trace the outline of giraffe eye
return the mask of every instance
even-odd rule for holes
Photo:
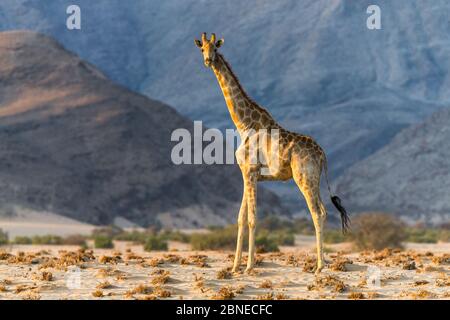
[[[204,52],[204,49],[201,49],[201,52]]]

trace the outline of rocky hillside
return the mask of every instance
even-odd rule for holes
[[[450,107],[433,115],[423,123],[411,127],[404,130],[395,137],[392,142],[365,160],[351,167],[339,180],[338,192],[347,200],[352,211],[365,210],[378,210],[394,212],[406,219],[415,220],[419,219],[425,222],[434,223],[449,222],[450,216]]]
[[[168,106],[133,92],[110,81],[99,71],[49,38],[32,32],[1,32],[0,37],[0,204],[8,210],[15,207],[52,212],[94,224],[108,224],[118,217],[143,225],[158,223],[172,227],[191,227],[234,222],[241,199],[242,182],[239,170],[233,166],[174,166],[170,156],[172,145],[169,138],[175,128],[192,128],[192,122]],[[273,193],[261,190],[261,213],[286,213]]]

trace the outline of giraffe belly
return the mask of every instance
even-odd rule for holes
[[[264,165],[261,165],[258,178],[261,181],[283,181],[288,180],[292,178],[292,170],[289,162],[281,161],[277,164],[272,163]]]

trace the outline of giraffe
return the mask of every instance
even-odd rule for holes
[[[241,263],[244,232],[246,223],[248,227],[249,245],[246,272],[250,272],[254,268],[255,256],[256,198],[258,181],[284,181],[293,179],[303,195],[305,199],[314,224],[316,236],[317,260],[316,275],[324,268],[323,241],[323,227],[327,214],[326,209],[320,197],[320,181],[323,168],[332,202],[340,213],[344,234],[348,228],[349,220],[346,210],[341,204],[341,199],[332,194],[328,179],[327,160],[324,151],[311,137],[286,130],[275,121],[268,111],[260,106],[250,98],[241,85],[237,77],[224,57],[217,50],[225,43],[223,38],[216,41],[216,34],[211,34],[210,40],[204,32],[200,40],[195,39],[195,43],[202,51],[205,66],[213,70],[223,94],[232,120],[238,131],[241,138],[241,143],[235,153],[238,164],[241,170],[244,184],[243,196],[238,216],[238,231],[235,257],[232,271],[237,274]],[[270,135],[270,139],[262,139],[268,135],[266,130],[275,131],[278,135]],[[263,168],[267,169],[263,175]]]

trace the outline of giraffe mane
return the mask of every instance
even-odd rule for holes
[[[217,52],[217,56],[221,59],[231,75],[234,79],[239,89],[242,93],[245,98],[255,107],[259,109],[262,113],[266,114],[270,119],[275,122],[274,118],[273,117],[268,110],[262,107],[249,96],[241,84],[239,79],[235,73],[234,72],[231,66],[221,53]]]
[[[237,84],[239,89],[242,93],[246,99],[248,99],[249,102],[255,105],[258,105],[247,93],[242,86],[237,76],[234,72],[227,60],[226,60],[222,54],[218,53],[217,52],[218,57],[223,61],[225,65],[228,69],[232,77],[233,77]]]

